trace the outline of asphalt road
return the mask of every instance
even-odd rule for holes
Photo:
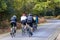
[[[48,22],[43,24],[37,27],[39,28],[34,32],[32,37],[28,37],[28,35],[26,35],[22,36],[21,30],[17,31],[16,35],[13,39],[9,34],[9,33],[6,35],[2,37],[0,36],[1,37],[0,40],[51,40],[55,39],[58,35],[60,31],[60,20],[47,20]]]

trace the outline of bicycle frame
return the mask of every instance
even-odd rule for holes
[[[26,25],[28,30],[27,31],[27,32],[30,38],[32,35],[32,30],[33,30],[28,24]]]
[[[15,37],[15,29],[14,24],[11,30],[11,36],[12,38]]]

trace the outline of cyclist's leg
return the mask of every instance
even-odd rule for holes
[[[31,22],[30,24],[31,32],[33,32],[33,23]]]
[[[36,29],[37,31],[38,24],[36,21]]]
[[[33,30],[31,26],[33,25],[30,23],[28,23],[29,27],[28,26],[29,35],[32,36],[33,35],[32,30]]]
[[[25,29],[25,25],[23,25],[22,30],[22,35],[25,35],[26,31]]]
[[[11,24],[11,29],[10,34],[13,38],[13,23],[14,25],[13,21]]]
[[[24,21],[24,31],[26,34],[26,21]]]
[[[29,24],[27,21],[26,28],[27,26],[27,31],[29,31],[30,22]]]
[[[35,32],[36,29],[37,31],[37,24],[35,22],[33,27]]]
[[[23,21],[21,22],[22,26],[22,34],[25,34],[25,22]]]
[[[12,33],[13,23],[12,21],[11,26],[10,32]]]
[[[16,23],[14,23],[14,33],[16,33],[16,29],[17,29]]]
[[[13,22],[12,33],[13,35],[11,36],[15,37],[16,33],[16,24],[17,23]]]

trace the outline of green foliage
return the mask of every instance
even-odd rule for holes
[[[7,9],[7,6],[5,1],[4,0],[0,0],[0,12],[2,12]]]
[[[23,12],[26,12],[27,14],[30,13],[30,12],[34,14],[35,14],[40,16],[57,16],[60,15],[60,0],[0,0],[0,23],[2,20],[5,20],[5,19],[10,19],[10,18],[14,14],[17,15],[19,21],[21,15]],[[48,17],[49,18],[49,17]],[[1,23],[0,24],[1,24]]]
[[[0,13],[2,15],[3,12],[5,16],[8,15],[9,16],[8,18],[10,18],[11,16],[10,16],[11,13],[13,15],[13,14],[16,14],[19,18],[23,12],[29,13],[32,12],[33,14],[38,14],[38,15],[49,15],[50,14],[50,15],[54,15],[55,16],[57,13],[59,14],[60,12],[58,11],[60,9],[60,0],[0,0]],[[51,14],[50,13],[51,13]],[[8,14],[9,14],[9,15]]]

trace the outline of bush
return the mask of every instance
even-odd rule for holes
[[[55,18],[60,19],[60,15]]]
[[[54,16],[45,16],[46,19],[50,19],[54,18]]]
[[[0,28],[4,28],[2,29],[6,28],[9,28],[9,24],[8,20],[3,20],[5,21],[1,21],[1,25]]]
[[[42,23],[46,22],[46,19],[44,17],[40,17],[42,18],[39,18],[39,24]]]
[[[20,29],[21,27],[21,23],[17,22],[17,29]]]

